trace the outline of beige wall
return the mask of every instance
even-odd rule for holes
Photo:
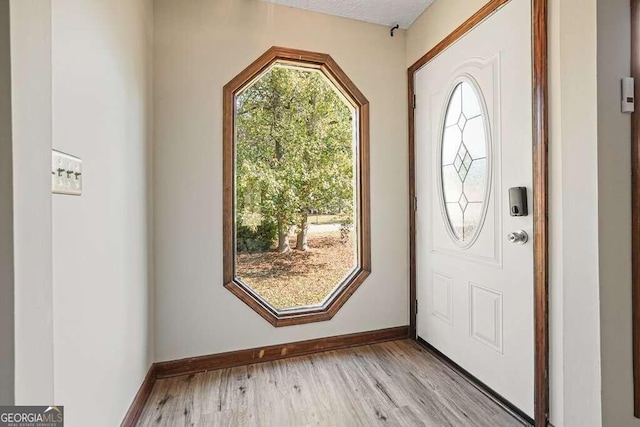
[[[1,344],[0,349],[0,405],[9,405],[14,403],[14,295],[13,244],[13,198],[11,112],[11,84],[10,17],[9,2],[4,1],[0,3],[0,340]]]
[[[83,158],[83,193],[81,197],[53,195],[53,250],[55,401],[65,405],[66,422],[70,426],[99,426],[114,426],[120,424],[153,359],[153,349],[148,340],[153,334],[149,309],[152,284],[148,270],[151,261],[149,227],[150,221],[149,206],[150,194],[148,162],[151,133],[151,53],[153,13],[151,0],[54,0],[52,14],[53,102],[53,147]]]
[[[557,426],[595,426],[601,424],[600,395],[598,227],[598,176],[595,172],[598,166],[596,67],[596,0],[564,0],[549,3],[550,151],[550,205],[551,239],[550,244],[551,268],[550,272],[551,370],[551,422]],[[407,30],[407,67],[414,62],[485,4],[486,0],[438,0]]]
[[[549,41],[554,45],[549,59],[552,67],[550,78],[550,118],[552,151],[550,157],[551,197],[560,204],[551,205],[551,243],[556,250],[551,257],[551,325],[555,338],[552,348],[552,376],[562,375],[562,391],[553,390],[554,399],[563,405],[562,419],[552,416],[556,426],[600,426],[601,422],[600,333],[598,242],[598,189],[597,71],[597,17],[596,0],[563,0],[550,9],[552,24],[551,33],[554,37]]]
[[[405,31],[399,31],[391,39],[388,27],[380,26],[283,7],[252,0],[156,0],[155,5],[155,48],[154,53],[155,137],[154,154],[155,186],[155,248],[157,359],[164,360],[397,326],[408,324],[408,194]],[[371,192],[373,273],[331,321],[276,329],[259,316],[222,286],[222,87],[273,44],[328,53],[335,59],[371,102]]]
[[[633,403],[631,321],[631,195],[630,166],[631,116],[620,112],[620,77],[630,75],[630,13],[629,0],[599,0],[598,5],[598,135],[599,143],[598,158],[600,231],[599,235],[600,255],[600,286],[602,378],[603,426],[640,426],[640,420],[633,417]]]
[[[12,106],[13,190],[14,219],[15,353],[15,403],[19,405],[50,405],[53,400],[53,317],[51,263],[51,186],[50,182],[51,146],[51,0],[10,0]]]

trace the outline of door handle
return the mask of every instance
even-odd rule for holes
[[[528,242],[528,234],[523,230],[518,230],[508,234],[507,239],[510,243],[519,244],[524,244]]]

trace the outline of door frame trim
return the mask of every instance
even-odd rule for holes
[[[548,299],[549,275],[548,238],[549,234],[548,211],[548,70],[547,22],[548,18],[547,0],[531,0],[532,8],[532,57],[533,162],[534,282],[534,339],[535,343],[534,372],[534,418],[536,427],[547,427],[549,420],[549,344]],[[511,0],[491,0],[484,6],[408,68],[409,156],[410,265],[410,336],[416,340],[416,284],[415,200],[415,132],[414,109],[414,78],[416,72],[479,24]],[[640,318],[638,324],[638,336],[640,340]]]

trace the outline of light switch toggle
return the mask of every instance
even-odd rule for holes
[[[81,195],[82,191],[82,159],[56,150],[52,150],[52,192],[58,194]]]

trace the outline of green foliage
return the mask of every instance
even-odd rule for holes
[[[254,230],[250,227],[241,225],[237,226],[236,242],[237,252],[260,252],[270,249],[277,236],[277,227],[275,223],[271,221],[263,221]]]
[[[276,224],[282,232],[293,224],[299,224],[303,216],[313,209],[323,213],[341,213],[347,223],[353,223],[354,179],[354,110],[346,104],[336,90],[320,72],[280,66],[275,66],[236,97],[236,204],[238,227],[254,232],[265,222]]]

